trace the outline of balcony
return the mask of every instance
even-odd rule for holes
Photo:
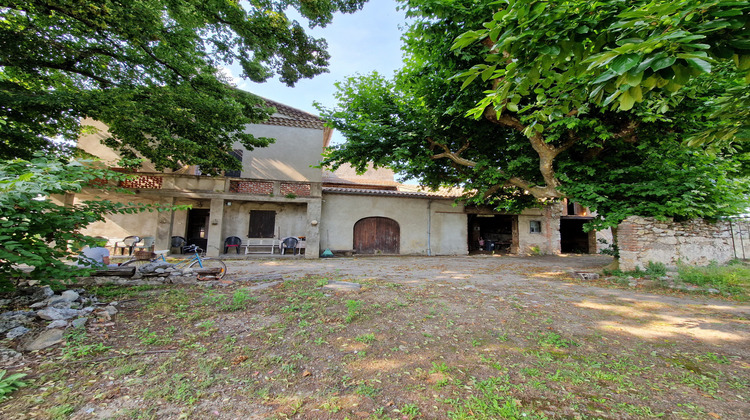
[[[191,195],[195,194],[219,196],[225,196],[229,198],[241,198],[237,196],[252,196],[287,199],[298,198],[320,198],[322,194],[322,187],[320,182],[313,182],[240,178],[233,178],[218,176],[213,177],[196,175],[149,173],[138,172],[133,174],[134,178],[130,180],[120,182],[118,186],[145,193],[156,190],[163,194],[170,192],[176,195]]]

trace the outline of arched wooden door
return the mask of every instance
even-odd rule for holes
[[[371,217],[362,219],[355,223],[354,228],[354,248],[357,253],[362,254],[399,254],[400,250],[400,227],[396,221],[385,217]]]

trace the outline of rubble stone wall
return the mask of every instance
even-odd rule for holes
[[[734,258],[743,258],[743,244],[746,255],[750,258],[750,238],[748,234],[750,223],[746,220],[720,221],[713,223],[699,218],[683,222],[661,221],[651,218],[631,216],[621,223],[618,229],[618,241],[620,253],[620,270],[627,271],[647,267],[649,261],[657,262],[673,267],[680,263],[695,265],[707,265],[712,262],[725,263]]]

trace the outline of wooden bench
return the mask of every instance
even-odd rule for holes
[[[275,249],[280,246],[280,241],[274,238],[249,238],[240,246],[245,248],[245,254],[258,253],[263,253],[274,254]]]

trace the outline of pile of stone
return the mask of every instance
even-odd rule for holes
[[[168,278],[173,277],[188,276],[193,274],[193,270],[189,268],[183,269],[176,268],[175,265],[162,261],[156,261],[143,265],[138,268],[138,272],[141,276],[148,277],[159,277]]]
[[[26,310],[13,310],[0,313],[0,334],[8,340],[17,340],[17,349],[25,351],[39,350],[62,342],[65,328],[83,327],[91,316],[107,321],[119,311],[115,308],[119,302],[102,303],[94,296],[88,296],[83,289],[67,290],[58,295],[48,286],[41,287],[23,287],[18,289],[16,296],[0,300],[0,310],[12,308],[30,308]],[[14,350],[0,347],[0,363],[5,362],[19,356]]]

